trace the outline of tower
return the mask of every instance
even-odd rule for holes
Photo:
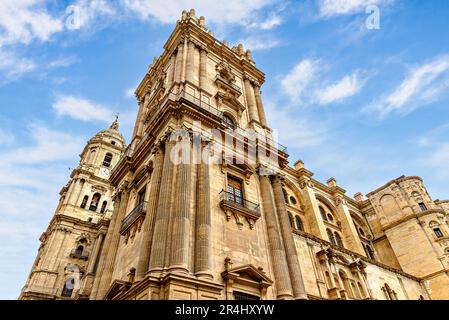
[[[287,149],[274,141],[274,132],[266,121],[260,88],[264,82],[264,74],[257,67],[249,50],[244,50],[242,43],[232,48],[226,41],[218,41],[206,27],[204,17],[197,17],[194,10],[185,11],[164,46],[164,51],[150,66],[135,92],[139,108],[131,141],[126,150],[116,123],[90,140],[82,154],[80,164],[63,190],[56,215],[42,238],[43,244],[21,298],[27,298],[118,299],[286,299],[410,299],[447,298],[447,265],[449,258],[447,235],[449,201],[432,201],[419,177],[401,177],[368,194],[368,199],[359,193],[352,199],[333,177],[325,183],[316,180],[301,160],[289,167]],[[71,280],[80,285],[72,290]]]
[[[447,292],[449,285],[449,277],[447,256],[449,252],[447,248],[449,244],[449,232],[446,213],[443,205],[432,200],[423,183],[422,179],[418,177],[409,177],[401,176],[367,195],[375,210],[377,223],[373,224],[376,233],[385,237],[376,243],[377,250],[381,252],[386,263],[400,267],[406,272],[422,278],[424,284],[434,299],[447,299]]]
[[[119,125],[116,119],[108,129],[101,131],[91,138],[80,155],[79,165],[71,173],[69,182],[61,189],[59,202],[54,215],[47,229],[40,237],[41,244],[39,250],[28,279],[21,293],[20,299],[43,299],[72,298],[78,293],[82,279],[88,278],[91,262],[97,258],[99,248],[95,246],[97,238],[101,238],[103,230],[107,225],[111,215],[113,206],[112,199],[113,189],[108,180],[110,172],[118,160],[125,146],[124,138],[118,130]]]

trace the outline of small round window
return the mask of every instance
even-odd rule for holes
[[[332,222],[334,219],[332,215],[328,213],[327,216],[328,220]]]
[[[295,197],[291,196],[290,195],[290,199],[289,197],[291,203],[295,205],[296,203],[297,205],[297,201]]]
[[[113,145],[116,145],[116,142],[115,141],[111,141],[112,146]]]

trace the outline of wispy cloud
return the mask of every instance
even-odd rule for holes
[[[10,50],[8,52],[0,47],[0,85],[2,85],[16,80],[20,78],[24,75],[35,70],[36,70],[37,66],[35,62],[29,59],[18,56],[15,52]]]
[[[237,42],[243,44],[245,48],[252,50],[250,51],[268,50],[277,47],[281,45],[281,41],[278,40],[267,36],[261,37],[257,36],[253,36],[239,41]]]
[[[301,95],[306,87],[309,85],[316,75],[318,70],[319,60],[309,59],[304,59],[297,64],[296,64],[292,71],[287,74],[281,81],[281,85],[283,89],[288,95],[291,99],[296,101],[300,99]]]
[[[442,93],[449,87],[449,55],[436,58],[429,62],[419,66],[412,68],[407,76],[397,88],[393,92],[377,101],[374,101],[363,110],[366,112],[376,113],[381,119],[394,112],[404,115],[408,114],[417,108],[437,100]]]
[[[363,85],[363,81],[359,80],[358,72],[355,72],[350,75],[344,76],[340,81],[325,88],[316,92],[315,96],[319,104],[325,105],[343,100],[356,94],[359,92]]]
[[[389,3],[393,2],[393,0],[319,0],[319,12],[320,16],[325,17],[331,17],[340,15],[344,15],[357,13],[364,12],[368,5],[377,5]]]
[[[99,18],[117,16],[119,8],[117,6],[115,2],[104,0],[77,0],[71,5],[67,8],[68,15],[65,22],[66,27],[70,30],[76,30],[87,27],[98,21]]]
[[[53,110],[57,113],[58,116],[68,116],[74,119],[83,121],[88,122],[97,122],[95,121],[104,122],[109,122],[113,117],[113,112],[107,107],[93,102],[83,98],[67,95],[69,96],[59,96],[52,106]]]
[[[237,24],[244,25],[251,24],[252,18],[257,15],[257,11],[275,2],[274,0],[256,0],[243,2],[238,0],[218,1],[189,0],[185,1],[177,0],[169,0],[164,2],[164,5],[157,5],[155,0],[121,0],[121,3],[129,10],[137,14],[143,19],[153,18],[158,20],[163,23],[172,23],[180,18],[180,12],[184,9],[195,8],[197,13],[204,16],[213,23],[222,25],[225,24]]]
[[[12,43],[28,43],[35,39],[46,41],[54,34],[63,30],[63,24],[59,19],[52,16],[46,9],[43,1],[35,0],[17,0],[15,1],[0,1],[0,46]]]

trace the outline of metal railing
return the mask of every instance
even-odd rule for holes
[[[192,95],[183,90],[177,96],[177,100],[184,99],[192,103],[202,109],[222,119],[223,114],[224,113],[211,105]]]
[[[135,207],[122,221],[120,230],[120,234],[122,234],[140,217],[146,215],[147,208],[147,204],[146,202],[142,202]]]
[[[219,194],[220,203],[221,202],[239,206],[248,210],[253,211],[256,215],[260,216],[260,205],[250,201],[242,197],[237,196],[224,190],[222,190]]]

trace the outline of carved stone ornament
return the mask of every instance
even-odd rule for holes
[[[216,65],[216,70],[220,76],[231,83],[235,82],[235,75],[232,73],[230,65],[226,62],[225,61],[221,61],[220,63]]]

